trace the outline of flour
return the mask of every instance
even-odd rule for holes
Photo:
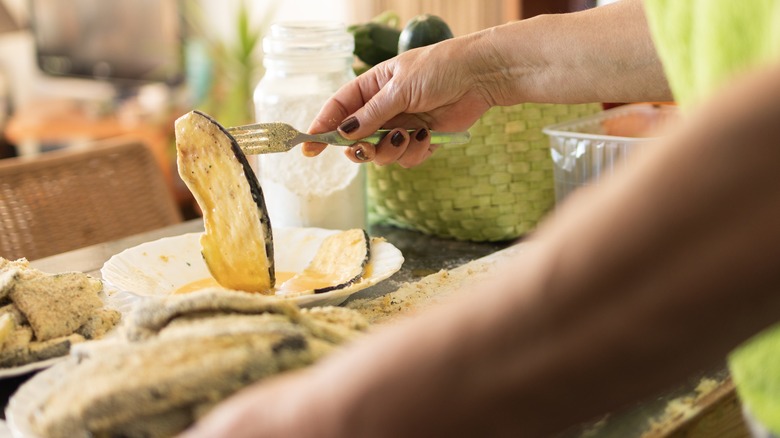
[[[299,196],[320,197],[327,197],[344,190],[357,179],[360,169],[360,165],[352,162],[343,155],[344,147],[327,147],[318,157],[311,158],[303,156],[300,144],[287,153],[262,155],[260,162],[262,176],[281,185],[292,193]]]
[[[318,227],[332,229],[366,228],[366,198],[365,171],[362,166],[347,159],[343,153],[344,147],[338,146],[328,147],[317,157],[304,157],[299,144],[288,152],[262,155],[256,160],[255,167],[266,201],[272,225],[288,227]],[[310,94],[304,97],[291,95],[273,102],[258,102],[258,122],[285,122],[302,131],[306,130],[329,95]]]
[[[311,158],[304,157],[297,147],[286,153],[264,156],[259,159],[258,174],[260,183],[263,190],[272,225],[286,227],[316,227],[332,229],[366,228],[366,206],[365,173],[358,165],[347,160],[336,147],[326,149],[321,157]]]

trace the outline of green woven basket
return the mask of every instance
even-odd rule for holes
[[[405,169],[395,164],[383,167],[371,165],[368,169],[369,218],[371,223],[392,225],[442,237],[476,241],[497,241],[517,238],[531,230],[555,202],[553,168],[549,150],[549,141],[542,131],[543,127],[595,113],[601,110],[600,104],[561,105],[557,104],[522,104],[517,106],[491,108],[470,130],[473,139],[465,145],[447,145],[440,148],[424,163],[412,169]]]

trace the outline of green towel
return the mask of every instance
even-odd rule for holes
[[[645,0],[645,6],[651,31],[671,87],[676,99],[681,106],[686,107],[707,96],[735,76],[747,70],[780,61],[780,0]],[[780,434],[780,324],[753,338],[732,352],[729,357],[729,367],[741,400],[755,418],[775,434]]]

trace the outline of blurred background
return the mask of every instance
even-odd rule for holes
[[[431,13],[443,17],[456,36],[539,14],[579,10],[597,5],[595,0],[345,0],[248,1],[238,0],[0,0],[0,158],[36,155],[65,147],[82,146],[107,137],[132,135],[144,141],[154,153],[172,191],[183,206],[189,204],[187,191],[177,183],[172,145],[172,120],[193,108],[203,109],[227,125],[252,122],[251,93],[263,73],[261,38],[272,22],[295,20],[334,20],[348,24],[363,23],[385,11],[394,11],[405,21],[418,14]]]

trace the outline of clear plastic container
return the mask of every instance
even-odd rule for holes
[[[254,91],[255,114],[258,122],[286,122],[304,133],[327,99],[344,84],[355,77],[352,67],[354,39],[343,24],[331,22],[284,22],[272,25],[269,33],[263,41],[265,74]],[[349,160],[344,156],[342,147],[329,147],[316,158],[303,157],[300,144],[288,152],[259,156],[254,164],[264,195],[273,226],[292,227],[316,227],[334,229],[365,228],[367,223],[365,171],[364,167]]]
[[[597,184],[601,178],[610,174],[639,150],[659,137],[666,128],[678,119],[678,109],[672,105],[642,104],[630,104],[610,109],[591,116],[546,127],[542,131],[549,136],[555,184],[556,202],[559,203],[575,189],[590,184]]]

